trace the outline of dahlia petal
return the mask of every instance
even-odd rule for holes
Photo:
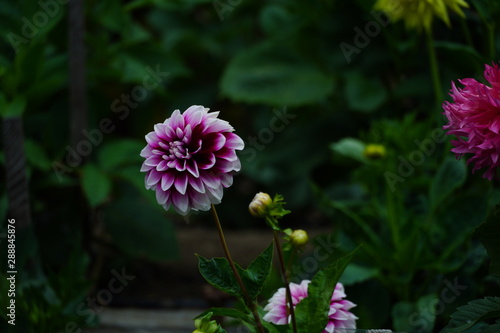
[[[234,130],[229,124],[227,121],[221,120],[219,119],[209,120],[208,126],[204,129],[204,134],[212,133],[217,132],[230,132]]]
[[[156,197],[157,201],[160,205],[164,205],[167,201],[169,199],[170,193],[171,192],[166,191],[162,191],[162,190],[157,188],[156,193]]]
[[[223,148],[214,153],[216,157],[231,161],[236,161],[238,158],[235,151],[234,150],[223,147]]]
[[[168,161],[164,160],[163,160],[161,161],[160,162],[156,167],[156,170],[160,172],[164,171],[168,169]]]
[[[154,166],[151,166],[147,165],[144,161],[141,167],[140,172],[145,172],[150,170],[154,168]]]
[[[214,166],[216,162],[216,158],[214,154],[210,153],[205,153],[207,154],[201,154],[197,161],[199,170],[200,169],[203,170],[209,169]]]
[[[222,186],[226,188],[230,187],[233,183],[233,176],[230,174],[222,174],[220,175],[221,181]]]
[[[231,132],[224,134],[226,138],[226,142],[225,147],[228,148],[238,150],[243,150],[245,145],[242,139],[237,135]]]
[[[223,188],[224,187],[220,186],[215,188],[209,187],[207,187],[208,193],[209,193],[215,198],[217,202],[220,202],[222,198],[223,194]]]
[[[185,196],[180,194],[176,192],[172,192],[172,204],[177,212],[182,215],[187,215],[190,209],[189,206],[189,200],[188,196]]]
[[[199,171],[198,166],[196,162],[192,160],[191,160],[187,162],[186,163],[186,168],[190,174],[191,173],[194,177],[199,177]]]
[[[175,177],[174,185],[178,192],[183,195],[186,193],[187,185],[188,181],[187,176],[185,173],[179,173],[181,174],[177,174],[176,179]]]
[[[184,118],[181,114],[179,110],[175,110],[172,114],[170,118],[170,120],[168,126],[174,130],[180,127],[183,128],[184,128],[185,124]]]
[[[184,137],[182,139],[183,142],[187,144],[188,143],[191,141],[192,135],[192,131],[191,124],[189,124],[185,127],[184,132]]]
[[[490,125],[489,127],[490,129],[491,130],[496,133],[499,133],[500,129],[500,117],[496,117]]]
[[[161,189],[164,191],[166,191],[170,189],[174,182],[175,178],[175,176],[171,174],[167,173],[165,173],[162,175],[161,184]]]
[[[201,123],[203,116],[207,109],[206,109],[202,106],[194,105],[190,107],[184,112],[184,115],[186,122],[195,126]]]
[[[197,193],[201,193],[201,194],[205,193],[205,187],[202,180],[200,178],[196,178],[191,176],[190,178],[189,176],[189,184]]]
[[[159,139],[155,132],[149,132],[145,137],[147,143],[154,147],[159,140]]]
[[[211,205],[211,203],[209,199],[206,195],[200,193],[196,193],[192,192],[189,196],[195,208],[195,209],[205,211],[210,209]]]
[[[217,179],[210,173],[206,173],[206,172],[202,174],[201,173],[200,178],[207,187],[215,188],[219,186],[219,182],[217,182]]]
[[[145,158],[149,157],[152,153],[152,148],[148,145],[146,145],[145,148],[142,149],[140,153],[140,156],[144,158]]]
[[[226,137],[221,133],[211,133],[207,135],[206,135],[202,142],[202,147],[201,152],[214,152],[220,150],[225,145],[226,141]]]
[[[156,184],[160,181],[162,174],[153,169],[148,174],[146,180],[146,185],[148,186],[152,186]]]

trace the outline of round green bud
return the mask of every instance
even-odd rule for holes
[[[249,205],[249,210],[250,214],[256,217],[265,217],[268,215],[269,209],[273,201],[269,195],[266,193],[260,192],[255,195],[253,199]]]
[[[309,238],[307,232],[303,230],[299,229],[297,229],[292,232],[290,236],[290,240],[293,245],[294,246],[298,248],[303,247],[307,244]]]

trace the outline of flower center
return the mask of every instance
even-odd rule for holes
[[[191,155],[185,145],[182,141],[174,141],[168,143],[168,147],[169,155],[170,158],[189,159]]]

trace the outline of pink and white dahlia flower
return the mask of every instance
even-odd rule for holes
[[[458,80],[464,87],[458,89],[453,81],[450,95],[454,98],[452,103],[445,101],[443,105],[444,113],[449,122],[443,128],[448,130],[447,135],[456,135],[456,140],[451,141],[454,147],[451,151],[456,153],[457,158],[461,158],[464,154],[474,154],[466,163],[474,165],[473,171],[484,168],[488,169],[482,177],[492,180],[496,169],[500,164],[500,69],[496,63],[491,66],[485,65],[484,76],[490,85],[483,84],[471,78]]]
[[[153,131],[146,135],[147,144],[140,154],[145,160],[140,171],[146,172],[145,183],[146,188],[156,191],[156,196],[158,203],[168,210],[171,205],[180,215],[186,215],[191,210],[209,210],[211,205],[220,203],[223,195],[223,189],[232,185],[233,173],[239,171],[241,166],[235,151],[244,149],[244,143],[240,137],[233,133],[234,129],[228,122],[218,118],[219,112],[209,112],[208,108],[201,106],[193,105],[181,114],[179,110],[175,110],[170,117],[162,123],[156,124]]]
[[[336,329],[355,329],[357,317],[348,310],[356,306],[350,301],[342,299],[346,297],[342,283],[337,283],[331,299],[328,317],[329,319],[323,333],[332,333]],[[285,288],[280,288],[269,300],[264,310],[269,312],[262,318],[266,321],[279,325],[287,324],[291,321],[286,300],[286,292]],[[290,283],[290,289],[293,305],[295,308],[300,301],[308,296],[308,290],[309,280],[303,280],[300,284]]]

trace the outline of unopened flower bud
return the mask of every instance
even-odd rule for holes
[[[383,145],[375,144],[368,144],[365,148],[363,154],[366,158],[374,160],[384,158],[386,155],[386,150],[384,146]]]
[[[307,232],[303,230],[299,229],[295,230],[294,230],[290,236],[290,240],[293,245],[298,248],[304,247],[307,243],[309,238]]]
[[[260,192],[255,195],[255,196],[249,205],[249,210],[251,214],[252,215],[256,217],[264,217],[268,214],[270,205],[271,205],[273,201],[269,195],[266,193]]]

